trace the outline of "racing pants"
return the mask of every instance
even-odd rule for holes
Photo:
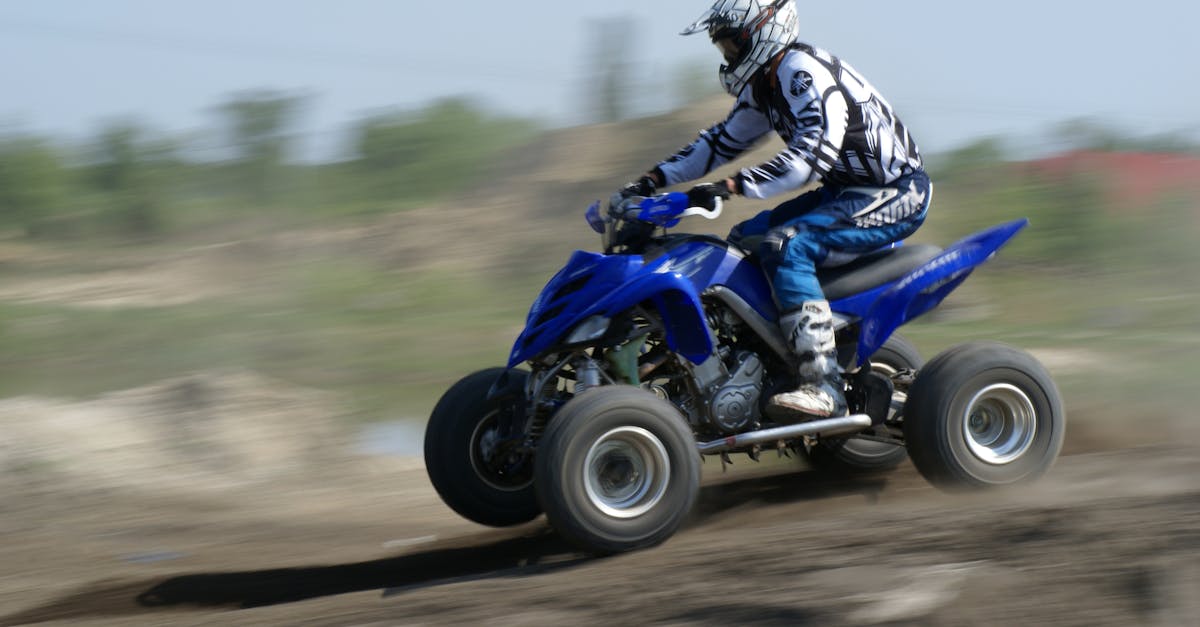
[[[932,195],[932,186],[925,171],[918,171],[902,177],[885,187],[852,187],[828,184],[799,196],[735,226],[728,237],[733,242],[754,237],[763,237],[758,251],[765,270],[772,281],[781,313],[799,309],[803,302],[825,300],[815,273],[818,267],[831,267],[844,264],[862,254],[877,250],[911,235],[923,223]]]

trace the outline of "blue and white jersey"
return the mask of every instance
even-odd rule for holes
[[[797,42],[779,60],[743,89],[727,119],[702,132],[696,140],[657,166],[670,185],[697,179],[737,157],[774,129],[787,147],[768,163],[742,169],[735,176],[742,193],[750,198],[766,198],[803,187],[816,181],[848,186],[886,186],[899,178],[923,168],[917,146],[886,100],[854,68],[823,50]]]

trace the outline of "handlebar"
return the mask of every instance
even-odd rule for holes
[[[612,218],[643,222],[666,228],[675,227],[683,217],[698,216],[711,220],[715,219],[721,215],[724,203],[720,197],[714,198],[714,207],[710,209],[704,207],[690,206],[688,195],[681,192],[671,192],[649,197],[631,197],[624,200],[615,207],[610,207],[609,213]]]

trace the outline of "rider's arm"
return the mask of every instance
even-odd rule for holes
[[[787,102],[793,131],[785,149],[770,161],[755,167],[742,169],[735,177],[738,191],[748,197],[765,198],[796,189],[820,180],[833,168],[839,157],[848,122],[848,108],[846,99],[835,78],[828,68],[810,55],[793,51],[780,65],[776,73],[777,85]]]
[[[734,107],[725,120],[701,132],[696,140],[656,166],[650,173],[662,187],[697,179],[728,162],[748,149],[772,129],[765,114],[753,100],[750,89],[746,89],[738,99]]]

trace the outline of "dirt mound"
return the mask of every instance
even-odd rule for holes
[[[353,254],[367,254],[406,271],[433,265],[462,267],[493,272],[511,267],[526,268],[532,263],[559,261],[576,248],[596,249],[598,238],[583,222],[583,211],[595,200],[605,201],[620,184],[634,178],[696,137],[698,131],[724,118],[732,102],[727,98],[715,98],[669,114],[611,124],[589,125],[550,132],[496,160],[482,184],[436,206],[415,209],[388,216],[365,228],[348,250]],[[726,233],[736,223],[773,204],[742,200],[716,222],[696,226],[712,233]],[[783,148],[780,139],[772,137],[738,160],[740,166],[766,161]],[[710,174],[712,180],[735,170],[730,165]]]
[[[289,385],[248,371],[196,374],[76,402],[36,397],[22,397],[0,400],[0,472],[8,481],[41,481],[49,478],[89,486],[138,486],[152,488],[217,488],[276,479],[309,471],[330,462],[344,450],[347,437],[334,424],[344,412],[344,404],[331,393]]]

